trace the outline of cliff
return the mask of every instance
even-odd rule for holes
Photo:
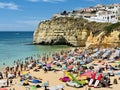
[[[88,22],[88,21],[81,18],[67,17],[59,17],[59,18],[54,17],[50,20],[48,20],[40,22],[37,29],[35,30],[34,34],[34,38],[33,43],[36,44],[53,45],[60,44],[64,44],[74,46],[85,46],[87,43],[87,47],[88,47],[96,41],[97,43],[100,43],[103,38],[107,38],[104,36],[112,32],[108,32],[107,28],[108,29],[109,29],[108,27],[112,24],[108,23],[104,23]],[[97,36],[97,40],[96,38]],[[99,38],[99,42],[98,41]],[[108,36],[109,38],[109,35]]]
[[[101,33],[96,36],[91,33],[90,34],[87,39],[86,43],[86,47],[93,47],[98,46],[103,47],[101,46],[106,47],[120,47],[120,23],[115,23],[117,24],[112,24],[104,28],[104,29]]]

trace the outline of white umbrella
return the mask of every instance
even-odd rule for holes
[[[6,80],[0,80],[0,83],[6,83],[8,81]]]
[[[120,55],[120,50],[116,50],[114,54],[114,57],[119,57]]]
[[[8,77],[9,78],[13,78],[14,76],[14,74],[10,74],[9,72]]]
[[[0,80],[0,86],[7,86],[7,80]]]
[[[56,86],[58,87],[56,88],[60,89],[64,88],[64,85],[61,84]]]
[[[32,64],[30,64],[29,63],[28,68],[31,68],[32,66]]]
[[[60,90],[55,86],[53,86],[48,89],[50,90]]]

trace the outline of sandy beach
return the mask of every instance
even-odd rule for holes
[[[78,88],[70,87],[66,86],[65,83],[62,82],[58,79],[62,77],[63,77],[64,73],[61,71],[56,72],[56,73],[52,71],[52,72],[43,73],[45,72],[42,70],[39,72],[33,72],[31,69],[30,74],[33,76],[39,77],[43,79],[43,83],[45,81],[49,81],[50,85],[51,86],[55,86],[61,84],[63,84],[65,86],[64,90],[88,90],[89,87],[87,85],[82,88]],[[110,89],[110,87],[102,88],[97,88],[91,87],[91,90],[119,90],[120,89],[120,85],[119,84],[120,84],[120,80],[118,80],[118,82],[119,83],[115,85],[114,83],[111,87]],[[19,79],[15,79],[14,82],[17,82],[17,84],[13,84],[10,88],[9,86],[8,89],[13,88],[15,88],[15,90],[22,90],[20,89],[25,90],[28,88],[25,88],[29,86],[23,87],[25,86],[21,86],[20,87],[19,82],[20,84]],[[118,79],[120,77],[118,76],[114,76],[116,77],[112,77],[111,80],[111,85],[113,83],[113,79],[116,78]],[[38,88],[40,89],[36,89],[39,90],[44,90],[44,88]]]
[[[85,57],[89,57],[90,56],[85,54],[87,50],[88,49],[76,49],[74,48],[72,52],[72,50],[68,51],[63,51],[56,53],[55,57],[56,57],[60,58],[57,56],[66,57],[62,59],[64,60],[67,56],[74,55],[68,59],[67,63],[65,62],[67,65],[68,63],[67,70],[65,70],[61,68],[58,69],[60,70],[53,69],[55,70],[49,70],[48,66],[48,63],[49,64],[51,63],[52,66],[49,66],[49,67],[53,68],[53,67],[58,65],[58,66],[62,67],[66,64],[63,63],[64,61],[54,60],[54,54],[52,57],[48,57],[48,58],[43,56],[40,60],[41,61],[37,60],[26,61],[27,67],[23,66],[20,66],[23,64],[18,65],[19,69],[18,70],[14,68],[7,71],[8,75],[9,73],[12,74],[17,70],[17,73],[20,69],[20,76],[14,74],[14,75],[9,77],[9,74],[7,77],[9,80],[13,80],[12,84],[7,87],[4,88],[7,88],[9,90],[44,90],[62,90],[60,89],[50,89],[48,88],[56,87],[60,85],[62,85],[64,88],[64,90],[119,90],[120,86],[120,82],[119,78],[120,76],[116,74],[119,72],[119,68],[118,70],[114,70],[114,76],[109,76],[110,80],[110,84],[109,86],[101,87],[94,87],[88,86],[89,82],[85,85],[82,87],[78,88],[71,86],[67,86],[66,83],[61,81],[60,78],[62,78],[66,76],[65,72],[72,73],[73,75],[77,75],[79,76],[81,75],[80,72],[84,72],[85,73],[91,71],[89,72],[93,72],[88,68],[85,69],[84,71],[81,66],[83,65],[80,65],[80,69],[79,67],[76,74],[74,74],[74,70],[73,67],[79,66],[73,62],[75,62],[75,57],[77,58],[78,55],[82,55],[82,52],[84,52]],[[97,57],[99,58],[94,58],[95,59],[85,64],[85,67],[88,67],[91,65],[95,67],[94,68],[93,70],[98,74],[98,78],[101,72],[101,74],[107,73],[109,69],[106,69],[106,65],[111,66],[107,68],[114,68],[114,67],[110,65],[116,65],[116,63],[119,63],[119,58],[114,62],[109,61],[111,60],[104,59],[100,59],[101,57]],[[30,84],[25,86],[20,80],[23,78],[27,77],[23,75],[27,75],[28,75],[37,79],[43,82],[41,83],[36,83],[36,84],[32,82],[27,82]],[[117,52],[117,50],[116,49],[106,49],[105,53],[106,52],[108,52],[110,50],[112,56],[108,56],[111,57],[109,58],[114,57],[115,52]],[[97,53],[101,51],[101,53],[105,51],[102,49],[96,50],[96,52],[94,48],[94,50],[95,52],[90,55],[93,58],[95,53]],[[30,87],[35,86],[38,85],[43,86],[40,88],[34,89],[30,89]],[[49,89],[45,89],[44,85],[42,84],[46,82],[49,83],[49,87],[46,87]],[[38,62],[42,62],[43,64],[43,65],[40,69],[40,65],[36,63]],[[77,83],[76,79],[72,78],[71,80],[75,81],[75,83]],[[72,69],[70,71],[69,66],[73,65]],[[117,79],[117,84],[114,83],[114,79]],[[91,73],[88,77],[92,78],[92,74]],[[31,79],[24,79],[21,81],[29,80]],[[103,66],[104,70],[102,71],[100,71]],[[104,57],[105,56],[103,53],[102,57]],[[80,63],[83,61],[77,61]],[[45,69],[47,66],[47,72]],[[85,79],[87,80],[87,76]],[[33,59],[32,57],[29,58]],[[92,51],[88,52],[91,53],[91,52]],[[61,62],[62,62],[62,64],[60,64]],[[112,71],[112,69],[110,69],[111,71]],[[85,60],[87,61],[86,58]],[[15,62],[18,63],[20,62]],[[6,70],[1,70],[4,71]],[[6,76],[5,74],[4,77]],[[54,63],[55,61],[55,65]],[[15,77],[13,76],[15,75]],[[10,78],[12,77],[12,79]],[[62,54],[59,54],[60,53]],[[70,59],[71,58],[73,59]],[[110,62],[112,63],[109,63]],[[24,71],[24,74],[23,73]]]

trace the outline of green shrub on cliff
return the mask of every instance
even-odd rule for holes
[[[114,30],[119,30],[120,32],[120,22],[114,24],[112,24],[108,26],[107,25],[104,29],[107,35],[108,34],[110,33]]]

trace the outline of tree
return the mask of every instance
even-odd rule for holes
[[[60,14],[63,15],[68,15],[67,11],[65,10]]]

